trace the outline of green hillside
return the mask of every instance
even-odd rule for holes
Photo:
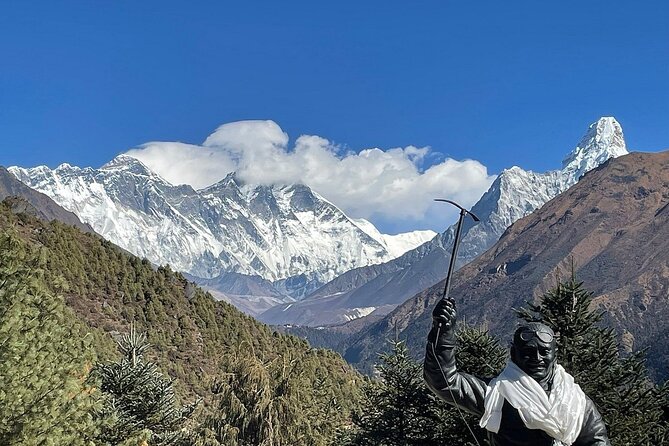
[[[0,206],[0,234],[15,234],[25,248],[41,254],[44,283],[50,293],[62,295],[71,311],[70,317],[78,319],[92,335],[94,349],[100,361],[118,360],[113,335],[129,332],[131,322],[140,330],[147,332],[150,347],[145,356],[158,364],[162,372],[175,380],[176,392],[184,404],[201,398],[200,417],[215,415],[226,397],[244,403],[243,393],[252,388],[257,401],[247,402],[244,411],[258,410],[260,421],[264,410],[274,414],[278,427],[283,419],[290,420],[292,432],[282,432],[283,438],[293,438],[292,442],[280,442],[271,444],[327,444],[326,440],[349,419],[350,412],[357,407],[363,378],[337,354],[326,350],[311,348],[305,341],[293,336],[276,333],[228,304],[216,301],[208,294],[166,266],[156,268],[147,261],[131,255],[96,235],[82,232],[73,227],[57,222],[46,223],[26,214],[16,214],[3,202]],[[221,383],[227,383],[225,392],[221,392]],[[232,415],[227,414],[230,423],[234,422]]]

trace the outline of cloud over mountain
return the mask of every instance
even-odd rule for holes
[[[200,145],[187,144],[176,142],[150,142],[126,153],[138,159],[173,184],[189,184],[196,188],[206,187],[220,180],[234,170],[240,180],[258,185],[305,183],[354,217],[396,219],[418,223],[438,213],[431,200],[438,196],[446,196],[470,207],[491,184],[495,177],[488,174],[486,167],[476,160],[456,160],[449,158],[424,166],[432,157],[430,148],[409,146],[384,150],[377,148],[364,149],[357,153],[343,148],[320,136],[300,135],[291,146],[289,137],[275,122],[255,120],[223,124]]]

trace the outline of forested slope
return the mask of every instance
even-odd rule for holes
[[[4,201],[0,206],[0,232],[16,234],[21,242],[31,249],[40,250],[44,261],[44,279],[51,292],[62,294],[76,316],[93,332],[94,346],[100,361],[111,360],[116,356],[111,335],[128,331],[132,322],[140,330],[146,330],[151,346],[147,356],[158,363],[162,370],[175,380],[180,399],[187,402],[202,398],[204,410],[208,411],[218,397],[212,386],[214,380],[229,377],[230,373],[258,380],[262,397],[268,405],[283,405],[276,411],[291,417],[294,423],[291,429],[310,433],[317,444],[342,424],[357,403],[362,378],[335,353],[310,347],[306,342],[293,336],[276,333],[224,302],[219,302],[167,266],[156,268],[147,261],[130,255],[96,235],[82,232],[71,226],[55,221],[47,223],[25,213],[15,214]]]

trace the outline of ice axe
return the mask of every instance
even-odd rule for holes
[[[441,300],[447,299],[449,295],[452,274],[454,270],[455,262],[459,246],[463,221],[466,215],[470,215],[475,222],[479,222],[480,220],[475,214],[453,201],[445,199],[435,199],[435,201],[450,203],[460,209],[460,213],[457,225],[448,272]],[[441,329],[441,321],[439,324],[439,329]]]
[[[435,201],[450,203],[460,209],[460,214],[456,230],[448,272],[441,301],[448,299],[452,275],[454,268],[461,235],[462,226],[464,219],[467,214],[476,222],[481,221],[476,215],[453,201],[444,199],[435,199]],[[436,353],[436,345],[439,339],[443,323],[439,322],[433,344],[429,342],[428,343],[432,349],[432,353],[441,373],[445,383],[449,382],[439,361],[439,357]],[[468,429],[477,446],[481,446],[477,438],[458,405],[454,405]],[[453,401],[456,400],[451,386],[447,386]]]

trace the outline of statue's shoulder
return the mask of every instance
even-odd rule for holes
[[[597,406],[590,397],[589,398],[587,394],[585,394],[585,414],[587,418],[589,416],[597,420],[602,420],[602,417],[599,411]]]
[[[579,435],[579,441],[584,440],[580,443],[575,444],[583,444],[603,446],[611,446],[606,427],[603,419],[594,402],[586,395],[586,403],[582,429]]]

